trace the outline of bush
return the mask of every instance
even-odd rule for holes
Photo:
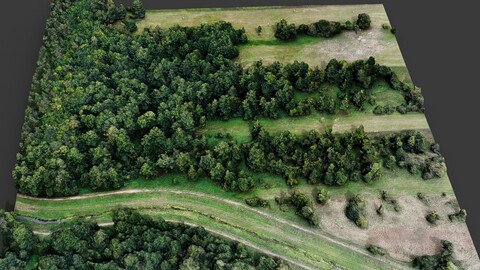
[[[136,31],[137,30],[137,26],[134,20],[123,20],[122,22],[125,26],[126,30],[132,33]]]
[[[356,23],[360,29],[364,30],[370,28],[371,20],[369,15],[365,13],[362,13],[358,15],[358,18]]]
[[[378,255],[383,256],[389,253],[384,249],[378,246],[372,245],[370,245],[367,249],[368,251],[374,255]]]
[[[465,209],[461,209],[458,213],[454,214],[447,215],[451,221],[466,221],[466,218],[467,214]]]
[[[141,19],[145,18],[145,9],[143,6],[142,2],[139,0],[134,0],[132,4],[133,5],[128,8],[128,11],[130,11],[135,19]]]
[[[388,30],[392,28],[391,27],[388,23],[384,23],[383,25],[382,23],[382,29]]]
[[[395,110],[395,108],[391,105],[386,105],[384,108],[385,113],[388,114],[392,114]]]
[[[457,269],[455,265],[453,264],[452,260],[454,253],[454,249],[452,243],[446,240],[440,240],[443,247],[443,251],[439,254],[431,255],[427,255],[414,258],[413,263],[413,267],[420,269],[426,270],[445,269]]]
[[[288,24],[286,20],[282,19],[276,26],[275,37],[283,41],[288,41],[296,39],[297,32],[294,24]]]
[[[374,114],[379,115],[385,114],[385,108],[383,106],[379,105],[375,107],[373,111]]]
[[[382,216],[384,213],[384,208],[382,203],[376,211],[378,215]]]
[[[330,193],[326,190],[322,188],[318,193],[317,196],[317,201],[318,203],[323,205],[327,203],[327,202],[330,198]]]
[[[436,224],[439,219],[440,221],[440,217],[437,211],[432,211],[432,213],[431,213],[426,216],[426,220],[430,223],[435,225]]]
[[[365,216],[365,202],[364,200],[361,196],[357,195],[356,196],[349,200],[349,202],[345,210],[345,215],[346,213],[347,218],[354,222],[357,226],[363,229],[368,227],[368,221]]]
[[[369,223],[368,222],[367,218],[363,217],[365,216],[360,216],[355,222],[356,225],[360,228],[364,229],[368,228]]]
[[[400,105],[396,107],[397,112],[399,112],[401,114],[406,114],[408,112],[408,108],[407,105],[403,104]]]
[[[250,198],[246,198],[245,200],[246,204],[252,207],[256,207],[259,206],[263,207],[267,207],[269,206],[269,202],[268,201],[258,197],[252,197]]]
[[[300,34],[307,35],[309,31],[309,26],[305,24],[300,24],[297,30],[297,33]]]

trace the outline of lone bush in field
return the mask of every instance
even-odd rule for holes
[[[358,15],[357,24],[360,29],[364,30],[370,28],[371,20],[369,15],[365,13],[362,13]]]
[[[325,189],[323,188],[318,192],[317,197],[317,201],[318,203],[323,205],[327,203],[327,202],[330,198],[330,193]]]
[[[383,256],[389,253],[384,249],[378,246],[374,245],[370,245],[367,249],[368,251],[374,255],[378,255]]]
[[[368,221],[366,217],[365,216],[365,202],[363,198],[359,195],[356,195],[356,196],[349,200],[349,202],[345,210],[345,215],[359,227],[364,229],[368,227]]]
[[[432,211],[431,213],[426,216],[427,221],[430,223],[435,225],[436,224],[439,219],[440,221],[440,216],[437,211]]]
[[[465,209],[461,209],[458,213],[452,214],[451,214],[448,216],[451,221],[466,221],[466,219],[467,213]]]

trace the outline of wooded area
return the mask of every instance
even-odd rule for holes
[[[297,116],[309,114],[314,110],[327,113],[335,113],[351,104],[360,111],[370,98],[368,90],[376,80],[387,80],[393,88],[408,93],[411,89],[408,84],[400,82],[390,68],[376,64],[374,58],[349,63],[332,59],[325,70],[310,67],[301,61],[285,65],[276,63],[265,66],[260,62],[246,69],[232,60],[239,55],[237,45],[248,41],[243,29],[233,29],[230,23],[221,22],[193,27],[176,26],[168,30],[157,28],[134,34],[118,21],[142,17],[144,12],[139,1],[126,9],[105,0],[83,0],[79,1],[53,1],[51,16],[48,20],[45,41],[40,53],[39,65],[34,77],[22,135],[21,148],[13,174],[19,193],[45,197],[76,195],[81,187],[99,190],[117,189],[130,179],[134,179],[141,175],[148,178],[167,171],[176,170],[187,173],[191,179],[196,179],[204,173],[215,181],[220,182],[232,190],[247,190],[255,185],[248,172],[232,170],[232,166],[241,161],[239,146],[229,143],[216,146],[217,150],[208,149],[208,139],[195,133],[195,129],[214,119],[227,120],[234,117],[240,117],[246,120],[261,116],[275,118],[282,114]],[[343,184],[353,169],[345,168],[345,173],[330,162],[330,174],[337,173],[338,177],[328,177],[327,183]],[[258,142],[248,147],[249,155],[247,162],[252,170],[261,171],[254,157],[259,148]],[[322,85],[326,83],[336,85],[341,89],[337,96],[329,96]],[[315,93],[313,97],[296,102],[293,96],[296,91]],[[222,148],[233,148],[233,157],[219,157]],[[209,157],[214,155],[222,161],[209,164]],[[321,175],[317,172],[311,176],[312,182],[317,182]],[[295,184],[292,172],[287,172],[290,183]],[[305,169],[303,175],[311,174],[310,169]]]

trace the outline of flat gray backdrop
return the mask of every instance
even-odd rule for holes
[[[384,4],[392,25],[397,28],[397,38],[411,76],[415,84],[422,88],[425,99],[427,119],[436,140],[440,145],[442,154],[446,157],[448,173],[461,207],[467,209],[468,214],[467,223],[478,250],[480,246],[480,196],[479,192],[480,146],[478,142],[480,89],[479,85],[480,71],[478,67],[480,43],[476,37],[478,30],[476,21],[478,6],[474,1],[431,1],[399,0],[395,1],[311,0],[246,0],[242,1],[226,0],[182,0],[170,1],[142,0],[147,9],[221,7],[286,5],[351,4]],[[49,13],[50,0],[20,0],[16,1],[3,1],[2,6],[0,45],[0,145],[0,207],[9,211],[14,209],[16,192],[11,173],[15,163],[29,90],[44,32],[46,19]],[[115,0],[117,4],[129,5],[132,0]]]

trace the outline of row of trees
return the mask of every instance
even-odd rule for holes
[[[16,220],[14,214],[0,212],[0,228],[5,241],[5,253],[0,255],[0,269],[24,269],[33,254],[40,256],[33,269],[186,269],[289,269],[288,265],[281,260],[257,253],[240,243],[236,243],[210,234],[203,227],[191,227],[181,224],[166,222],[162,219],[155,221],[149,216],[143,216],[133,210],[125,209],[118,209],[113,214],[114,225],[110,228],[102,228],[93,220],[77,220],[53,232],[50,236],[40,239],[27,227]]]
[[[301,24],[297,27],[293,24],[289,24],[284,18],[276,24],[275,34],[274,34],[276,38],[285,41],[290,41],[296,39],[297,35],[304,35],[316,37],[330,38],[344,31],[359,30],[365,30],[370,28],[371,20],[369,15],[365,13],[361,13],[355,22],[347,21],[343,23],[325,20],[320,20],[317,22],[310,24]]]
[[[290,186],[297,185],[299,177],[305,177],[310,184],[323,183],[327,185],[336,185],[341,186],[350,181],[360,181],[371,182],[380,177],[380,165],[376,163],[377,159],[376,150],[366,135],[362,127],[352,132],[337,136],[332,135],[331,129],[322,134],[312,130],[307,135],[298,137],[286,130],[275,135],[269,134],[257,121],[252,128],[253,142],[245,144],[248,153],[246,159],[247,166],[254,172],[268,172],[282,176]]]

